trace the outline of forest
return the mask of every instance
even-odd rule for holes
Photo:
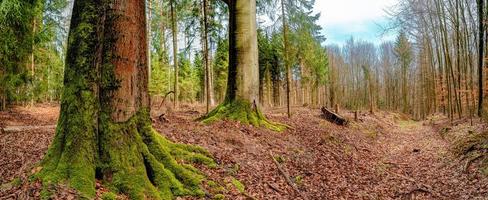
[[[362,3],[352,0],[341,2],[329,0],[9,0],[0,0],[0,199],[100,199],[104,200],[149,199],[163,200],[186,199],[487,199],[488,194],[488,0],[366,0]]]

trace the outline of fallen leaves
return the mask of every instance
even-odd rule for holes
[[[211,197],[224,195],[226,199],[296,199],[300,196],[278,171],[268,152],[274,152],[275,157],[279,155],[280,165],[298,190],[310,199],[401,199],[405,198],[426,199],[461,199],[482,198],[488,196],[488,179],[475,172],[463,173],[460,169],[463,163],[456,163],[449,153],[449,142],[441,138],[437,131],[424,123],[409,121],[394,114],[378,111],[375,115],[361,114],[361,122],[352,122],[349,127],[343,127],[332,124],[320,118],[320,111],[306,108],[297,108],[294,116],[290,119],[278,109],[266,114],[271,120],[287,124],[295,128],[279,133],[230,121],[221,121],[208,126],[194,121],[203,111],[205,107],[185,106],[179,111],[169,112],[164,116],[169,122],[155,121],[154,126],[157,130],[175,142],[195,144],[205,147],[212,153],[219,166],[215,169],[210,169],[203,166],[197,166],[208,175],[208,180],[216,183],[219,189],[210,187],[208,183],[204,184]],[[28,173],[36,173],[41,169],[33,166],[43,158],[54,135],[54,127],[38,129],[27,129],[0,133],[0,185],[7,184],[19,177],[24,177],[21,185],[0,191],[0,199],[18,199],[24,197],[39,199],[40,183],[36,182],[30,184],[24,180]],[[17,108],[10,112],[0,112],[0,122],[3,126],[44,126],[56,124],[58,107],[45,106],[40,108]],[[76,194],[67,187],[53,188],[58,191],[56,199],[71,199]],[[244,193],[239,191],[228,181],[234,178],[245,184]],[[109,190],[97,181],[97,195],[100,196]],[[344,116],[351,118],[352,112]],[[191,196],[179,199],[193,199]]]

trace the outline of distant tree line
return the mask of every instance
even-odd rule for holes
[[[448,115],[451,119],[479,115],[483,114],[484,97],[487,93],[486,88],[486,69],[483,61],[486,56],[486,29],[484,25],[486,17],[486,2],[482,1],[454,0],[402,0],[388,10],[392,22],[385,30],[398,32],[396,41],[386,42],[378,46],[370,43],[351,39],[341,48],[334,46],[329,46],[330,76],[330,104],[339,104],[350,109],[358,109],[370,107],[398,111],[413,115],[420,120],[438,112]]]

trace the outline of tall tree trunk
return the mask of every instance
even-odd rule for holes
[[[330,103],[329,107],[332,108],[334,108],[336,103],[336,83],[335,68],[336,68],[334,64],[335,64],[335,57],[329,53],[330,57],[329,58],[330,62],[330,66],[329,78],[330,83],[329,86],[329,98]]]
[[[63,95],[62,95],[60,116],[54,140],[41,164],[43,169],[36,175],[48,192],[51,184],[64,183],[79,191],[80,199],[91,199],[95,197],[95,180],[98,179],[111,185],[119,191],[125,193],[132,199],[173,199],[175,195],[205,195],[199,186],[203,177],[194,171],[179,164],[177,160],[189,161],[195,159],[213,165],[213,161],[204,155],[208,155],[205,150],[197,147],[172,143],[151,128],[148,87],[147,42],[145,7],[145,2],[139,0],[111,1],[76,0],[74,4],[67,52]]]
[[[167,77],[168,83],[168,91],[171,91],[171,71],[169,66],[170,66],[168,62],[166,42],[166,28],[165,20],[162,20],[166,18],[165,14],[164,3],[165,2],[161,1],[160,14],[161,19],[159,24],[160,32],[159,50],[160,48],[159,56],[159,66],[161,71],[165,65],[166,67],[167,65],[168,69]]]
[[[147,13],[147,49],[149,50],[147,50],[148,76],[148,80],[152,79],[151,78],[151,73],[152,69],[151,62],[151,37],[152,29],[151,25],[152,11],[152,0],[147,0],[148,8]]]
[[[173,87],[174,95],[174,108],[178,108],[178,96],[179,98],[178,85],[179,72],[178,67],[179,69],[178,62],[178,47],[177,42],[178,44],[178,38],[177,34],[178,34],[177,30],[177,26],[175,6],[175,0],[170,0],[171,18],[172,26],[173,46],[173,55],[174,75],[174,89]]]
[[[31,103],[30,101],[31,106],[34,106],[34,96],[35,72],[35,40],[34,38],[36,34],[37,24],[36,17],[35,15],[33,20],[32,27],[32,33],[34,37],[33,36],[32,42],[30,58],[30,64],[32,80],[32,86]]]
[[[229,57],[228,76],[226,96],[224,102],[207,115],[200,119],[205,123],[210,123],[225,118],[239,121],[246,124],[251,124],[255,126],[262,126],[274,130],[279,131],[283,130],[284,126],[268,121],[259,109],[259,77],[258,54],[256,18],[256,0],[225,0],[224,2],[228,5],[229,11]]]
[[[284,0],[281,0],[282,21],[283,29],[283,36],[284,42],[283,40],[284,49],[284,53],[283,51],[284,56],[284,60],[286,72],[286,91],[287,111],[288,117],[291,117],[291,104],[290,100],[291,84],[291,69],[289,64],[288,53],[287,29],[285,10],[285,5]]]
[[[207,0],[203,0],[203,9],[204,27],[203,40],[204,38],[203,45],[204,49],[203,51],[204,57],[205,73],[206,79],[205,77],[206,95],[206,110],[207,114],[209,112],[212,100],[210,84],[211,79],[209,62],[208,47],[208,18],[207,14],[208,10],[208,4]]]
[[[479,49],[478,56],[478,116],[481,117],[483,113],[483,75],[484,53],[484,4],[484,0],[478,0],[477,3],[478,8],[479,26],[479,31],[478,29],[479,35],[479,42],[478,44],[479,46],[478,51]]]

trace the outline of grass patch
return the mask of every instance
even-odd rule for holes
[[[400,120],[402,121],[398,121],[398,125],[401,129],[405,129],[414,128],[418,126],[419,124],[418,122],[411,120]]]
[[[117,195],[111,192],[106,192],[102,194],[101,199],[104,200],[115,200],[117,199]]]

